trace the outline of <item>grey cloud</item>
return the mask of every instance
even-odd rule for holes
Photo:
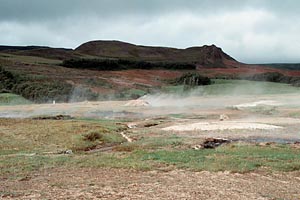
[[[113,39],[146,45],[169,46],[182,48],[213,43],[221,47],[228,53],[240,61],[253,63],[262,62],[299,62],[300,58],[297,54],[300,42],[298,35],[300,31],[300,24],[299,20],[300,14],[300,1],[292,0],[280,1],[276,0],[195,0],[92,0],[0,0],[0,44],[19,45],[46,45],[60,47],[75,47],[86,41],[100,39]]]
[[[108,16],[119,16],[136,14],[148,16],[147,15],[161,14],[161,12],[178,12],[186,10],[199,13],[212,13],[236,10],[253,7],[273,10],[279,13],[284,13],[288,14],[298,12],[300,4],[298,1],[290,0],[281,1],[279,0],[242,0],[244,1],[236,0],[191,0],[187,1],[183,0],[153,0],[149,1],[143,0],[0,0],[0,20],[34,20],[32,21],[60,18],[75,15],[75,16],[94,15],[103,17]]]

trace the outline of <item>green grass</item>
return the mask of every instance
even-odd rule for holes
[[[229,96],[236,95],[254,95],[265,94],[263,95],[278,94],[300,93],[300,88],[292,86],[288,84],[277,83],[269,82],[249,81],[245,80],[231,80],[215,79],[213,84],[204,86],[193,87],[192,89],[186,89],[186,87],[181,85],[179,86],[167,86],[163,88],[163,91],[170,93],[184,93],[191,92],[195,95],[231,95]]]
[[[299,149],[294,149],[287,146],[268,147],[264,147],[249,145],[245,145],[243,146],[233,147],[231,146],[221,147],[214,150],[204,150],[198,151],[194,150],[174,151],[157,151],[149,153],[143,153],[143,159],[171,165],[181,168],[185,168],[194,170],[221,171],[244,172],[255,170],[261,167],[265,167],[272,170],[281,171],[289,171],[300,170],[300,160]]]
[[[227,171],[244,173],[263,168],[266,170],[287,172],[290,171],[300,170],[300,150],[291,148],[286,145],[271,147],[265,147],[250,145],[241,145],[239,146],[226,146],[215,149],[197,150],[138,150],[130,153],[126,152],[99,153],[93,154],[56,155],[39,155],[31,156],[17,155],[13,156],[5,155],[0,156],[0,174],[5,175],[22,176],[31,172],[43,169],[59,167],[86,167],[97,168],[102,167],[123,168],[141,170],[148,170],[159,169],[162,167],[168,167],[172,169],[183,169],[195,171],[201,171],[203,170],[216,172],[217,171]]]
[[[0,156],[0,175],[6,175],[13,179],[14,178],[22,176],[25,176],[31,172],[49,168],[51,168],[65,165],[71,161],[71,157],[63,155],[53,156],[38,155],[34,156],[26,156],[22,155],[18,156],[19,155],[13,156],[2,156],[4,155]]]
[[[16,105],[25,104],[29,104],[32,103],[28,100],[19,95],[8,93],[0,93],[0,106],[3,105]]]
[[[116,138],[116,132],[123,127],[118,125],[113,121],[95,121],[89,122],[77,120],[32,120],[4,119],[0,119],[0,140],[0,152],[9,152],[11,150],[15,150],[18,152],[32,152],[36,153],[43,152],[54,152],[69,149],[76,149],[84,145],[85,142],[82,136],[92,131],[98,131],[105,130],[104,140],[107,142],[118,141],[120,137]]]
[[[212,95],[241,95],[239,94],[246,95],[255,95],[262,94],[266,95],[271,94],[279,94],[296,93],[300,93],[300,88],[294,87],[288,84],[277,83],[267,82],[247,81],[245,80],[214,80],[215,84],[204,87],[203,92],[200,88],[200,92],[202,92],[205,94]]]
[[[124,143],[124,139],[117,133],[125,127],[118,125],[115,121],[99,120],[86,121],[72,120],[61,121],[47,120],[32,120],[0,119],[0,176],[10,177],[21,176],[40,170],[59,167],[88,167],[95,168],[102,167],[125,168],[140,170],[181,169],[196,171],[200,171],[204,170],[211,171],[247,172],[259,169],[275,171],[291,171],[300,170],[300,149],[294,148],[288,145],[282,145],[260,146],[235,143],[214,149],[192,150],[189,146],[191,139],[173,135],[154,134],[149,132],[135,133],[139,140],[132,143]],[[116,145],[112,152],[85,153],[84,151],[77,151],[73,154],[69,155],[56,154],[57,151],[73,148],[77,148],[87,145],[100,145],[104,143]]]
[[[169,136],[163,136],[163,135],[159,137],[143,137],[140,139],[131,143],[125,143],[121,144],[114,149],[117,151],[124,152],[132,152],[140,150],[146,150],[151,151],[155,150],[156,151],[160,149],[160,150],[167,149],[175,149],[180,147],[184,145],[185,141],[185,139],[181,137],[175,135]]]

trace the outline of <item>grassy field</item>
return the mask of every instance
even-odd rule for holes
[[[263,95],[277,94],[300,93],[300,88],[292,86],[287,84],[268,82],[249,81],[245,80],[230,80],[214,79],[212,85],[201,86],[190,88],[185,87],[187,86],[168,86],[163,88],[163,91],[170,93],[183,93],[190,92],[194,95],[251,95],[256,95],[265,94]]]
[[[267,146],[243,143],[233,143],[213,149],[193,150],[191,146],[193,138],[151,132],[151,129],[139,129],[133,133],[124,125],[124,121],[118,120],[79,119],[63,120],[4,119],[0,119],[0,176],[12,178],[26,175],[41,170],[50,168],[63,167],[82,168],[80,167],[97,168],[101,167],[126,168],[140,170],[162,170],[183,169],[195,171],[217,171],[246,172],[258,170],[275,171],[295,171],[300,170],[300,149],[289,145],[276,144]],[[299,88],[284,84],[231,80],[215,80],[215,84],[197,87],[190,91],[196,94],[214,95],[251,94],[276,94],[299,93]],[[0,105],[7,105],[26,104],[30,102],[19,96],[11,94],[0,94]],[[122,131],[137,139],[130,144],[120,135]],[[177,92],[184,89],[183,87],[170,87],[165,89],[169,92]],[[73,154],[63,154],[67,150],[72,150]],[[104,151],[100,150],[109,148]]]
[[[32,120],[0,119],[0,176],[13,178],[23,176],[43,169],[59,167],[90,167],[95,168],[102,167],[127,168],[141,170],[151,170],[155,169],[159,170],[184,169],[196,171],[200,171],[204,170],[213,171],[247,172],[259,169],[281,171],[289,171],[300,170],[300,149],[293,148],[288,145],[259,146],[251,144],[234,143],[214,149],[196,150],[192,150],[188,143],[188,139],[176,136],[171,136],[149,137],[145,132],[141,139],[132,143],[127,143],[118,133],[125,130],[124,126],[116,121],[104,120],[99,121],[95,120],[90,121],[86,120],[62,120],[58,121],[50,120]],[[105,152],[94,152],[86,151],[109,146],[113,148],[109,151]],[[59,153],[69,149],[73,150],[74,154],[63,154]]]
[[[40,57],[32,56],[28,56],[16,55],[12,54],[0,53],[0,58],[4,60],[17,62],[21,62],[27,64],[43,64],[56,65],[61,64],[61,62],[60,60],[50,59]]]

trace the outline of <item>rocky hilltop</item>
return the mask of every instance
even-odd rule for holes
[[[205,45],[201,47],[192,47],[184,49],[171,48],[165,47],[157,47],[143,46],[117,41],[92,41],[83,44],[76,48],[75,51],[76,53],[99,57],[104,58],[114,58],[131,59],[147,61],[153,61],[176,62],[182,62],[191,63],[208,67],[227,67],[227,63],[238,63],[237,61],[227,54],[222,51],[222,49],[214,45]]]

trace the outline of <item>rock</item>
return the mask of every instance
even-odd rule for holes
[[[58,152],[58,154],[73,154],[73,151],[71,150],[65,150]]]
[[[130,129],[137,128],[137,124],[135,123],[129,123],[125,125]]]
[[[222,114],[221,113],[219,120],[222,121],[229,120],[230,119],[228,115]]]
[[[201,146],[201,148],[208,149],[213,149],[223,144],[227,144],[231,142],[230,140],[222,138],[208,138],[206,139],[205,139],[203,143],[199,146]]]
[[[72,150],[67,150],[66,149],[65,154],[73,154]]]
[[[194,150],[198,150],[204,148],[200,145],[196,145],[192,147]]]

